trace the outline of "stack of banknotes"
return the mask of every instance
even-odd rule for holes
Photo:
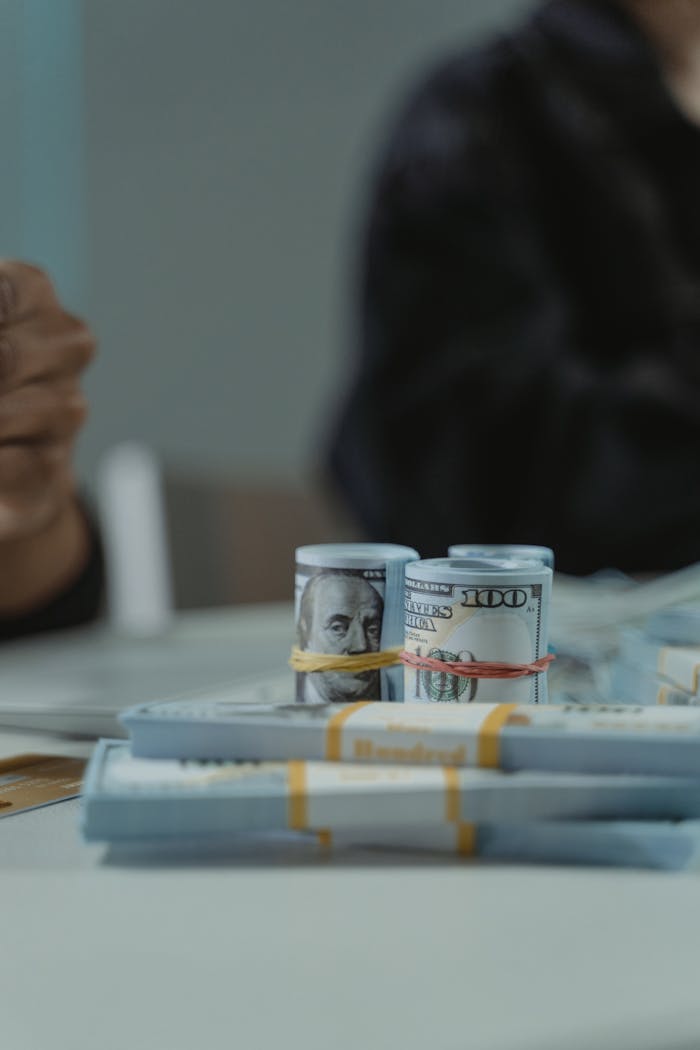
[[[689,707],[593,707],[522,704],[442,704],[375,702],[283,706],[230,703],[223,697],[162,702],[134,708],[122,715],[131,741],[100,741],[91,759],[83,788],[83,830],[87,840],[159,848],[180,844],[232,844],[237,838],[288,834],[328,846],[421,850],[497,859],[684,869],[700,865],[700,711]]]
[[[239,690],[138,706],[121,715],[131,740],[99,741],[83,784],[83,829],[87,840],[158,849],[185,844],[227,845],[244,837],[262,843],[266,836],[291,836],[320,848],[339,847],[426,850],[495,859],[678,868],[700,865],[700,706],[695,710],[700,662],[700,609],[684,607],[655,614],[644,630],[625,633],[609,686],[615,705],[548,704],[548,638],[553,555],[546,547],[452,546],[447,558],[422,560],[413,549],[387,544],[338,544],[302,547],[297,552],[295,595],[296,638],[291,660],[297,678],[287,703],[243,702]]]
[[[607,700],[638,705],[671,705],[700,706],[700,605],[688,603],[661,610],[649,617],[644,629],[628,629],[621,632],[616,656],[609,665],[609,674],[603,690]]]

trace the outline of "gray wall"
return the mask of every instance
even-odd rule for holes
[[[103,449],[124,437],[146,439],[175,464],[270,480],[301,477],[319,456],[319,435],[340,383],[348,344],[348,295],[353,236],[369,161],[386,121],[408,83],[436,55],[489,31],[529,5],[521,0],[238,0],[0,0],[0,121],[18,141],[21,132],[7,102],[23,87],[15,62],[62,33],[65,62],[78,42],[85,49],[84,96],[75,101],[75,76],[60,118],[70,130],[71,159],[60,161],[53,114],[51,141],[59,170],[76,178],[54,183],[50,164],[32,191],[42,195],[41,216],[51,209],[64,218],[43,243],[41,229],[18,216],[10,207],[1,228],[3,253],[21,250],[51,264],[66,295],[89,315],[101,341],[101,355],[87,383],[94,411],[79,454],[82,471],[90,476]],[[40,94],[43,89],[47,115],[61,94],[60,61],[34,93],[32,139],[41,128]],[[0,185],[5,202],[16,199],[22,179],[10,156],[3,158]],[[67,237],[69,219],[76,233],[62,258],[56,247],[56,231]],[[33,28],[18,29],[18,9],[34,16]],[[36,15],[42,6],[54,14],[43,29]],[[85,204],[83,217],[75,213],[76,185]],[[14,32],[20,45],[14,56],[6,44]],[[26,141],[19,153],[32,159]]]
[[[0,209],[0,255],[15,254],[21,248],[21,185],[20,168],[22,152],[20,113],[21,85],[20,66],[21,57],[17,44],[20,31],[19,9],[8,0],[4,0],[0,12],[0,126],[2,130],[2,147],[0,151],[0,193],[5,204]]]
[[[87,219],[85,179],[83,6],[81,0],[0,0],[0,195],[0,255],[38,260],[56,276],[63,297],[74,308],[87,309]]]

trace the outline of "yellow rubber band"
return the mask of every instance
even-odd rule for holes
[[[476,824],[459,823],[457,826],[457,854],[464,856],[474,856],[476,853]]]
[[[325,756],[327,761],[340,761],[341,757],[342,730],[345,723],[352,714],[374,701],[360,701],[341,708],[330,718],[326,728],[326,739]]]
[[[308,823],[306,774],[306,763],[302,761],[289,761],[288,766],[288,823],[290,829],[303,830],[307,828]]]
[[[318,653],[302,650],[296,646],[292,646],[289,664],[294,671],[307,673],[318,671],[343,671],[354,672],[380,669],[394,666],[399,663],[398,656],[403,647],[399,646],[384,651],[357,654],[353,655],[337,655]]]
[[[484,719],[479,732],[477,746],[477,766],[487,768],[500,768],[500,731],[510,715],[518,705],[513,703],[508,704],[503,703],[495,706]]]
[[[443,772],[445,780],[445,820],[451,823],[459,822],[460,814],[460,792],[459,777],[457,769],[453,767],[443,767]]]

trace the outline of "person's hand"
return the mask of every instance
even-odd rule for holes
[[[20,262],[0,260],[0,542],[36,534],[58,518],[73,499],[72,451],[75,438],[86,417],[88,405],[80,388],[80,375],[95,353],[95,340],[84,323],[64,310],[48,277],[40,269]]]
[[[0,579],[0,617],[15,617],[40,607],[68,586],[85,564],[91,547],[87,525],[75,496],[71,457],[75,438],[86,417],[88,407],[80,386],[80,375],[95,353],[95,340],[86,325],[63,308],[48,277],[39,268],[15,261],[0,260]]]

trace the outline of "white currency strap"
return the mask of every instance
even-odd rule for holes
[[[373,703],[361,704],[337,713],[327,725],[326,757],[331,760],[375,762],[396,761],[447,765],[474,766],[479,764],[479,751],[484,732],[493,724],[495,718],[501,721],[512,711],[515,705],[505,704],[481,704],[459,705],[410,702],[395,706]]]
[[[371,827],[391,826],[393,821],[436,824],[445,820],[446,808],[447,782],[442,768],[384,767],[362,766],[338,763],[310,763],[306,764],[306,818],[309,829],[320,829],[356,826]],[[356,800],[355,806],[349,804],[351,797]]]

